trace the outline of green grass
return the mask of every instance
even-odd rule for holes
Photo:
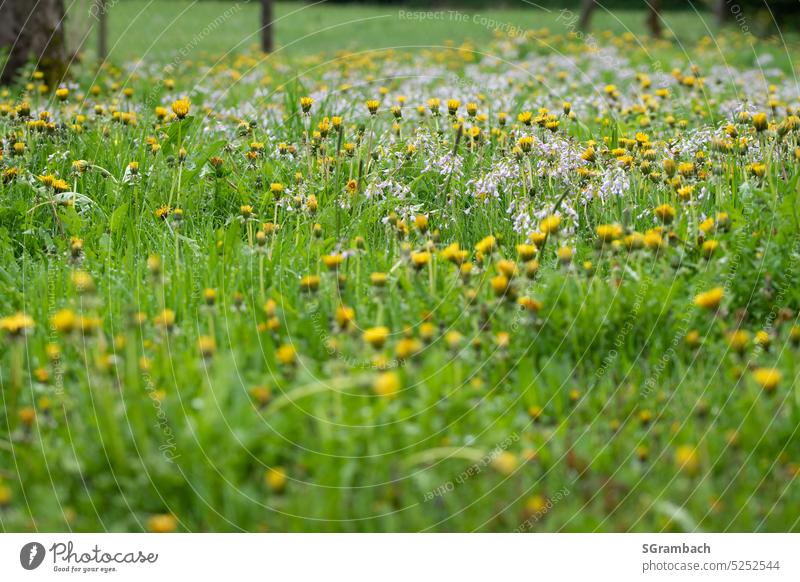
[[[525,7],[488,10],[430,9],[421,12],[435,15],[418,19],[409,17],[407,13],[420,14],[419,9],[369,6],[335,6],[323,4],[277,3],[276,8],[276,50],[278,54],[305,55],[348,50],[377,50],[391,48],[418,50],[424,47],[440,46],[449,41],[457,43],[469,41],[479,50],[495,38],[495,29],[538,29],[546,27],[558,35],[576,31],[574,20],[557,9],[538,10]],[[110,13],[110,59],[117,62],[141,59],[168,60],[179,51],[186,50],[201,58],[249,51],[259,47],[260,10],[258,3],[213,2],[123,0],[114,5]],[[690,45],[706,34],[714,35],[718,32],[709,13],[670,11],[664,13],[664,30],[686,44],[682,51],[688,56]],[[618,34],[628,31],[640,37],[645,30],[644,13],[637,11],[615,11],[597,10],[592,23],[595,36],[606,30]],[[735,62],[752,64],[753,54],[725,55]],[[728,27],[736,31],[734,23]]]
[[[143,12],[124,1],[111,21],[117,39],[122,21],[134,23],[112,65],[97,74],[89,59],[75,68],[65,102],[37,86],[2,96],[0,122],[4,143],[0,189],[0,525],[4,531],[420,531],[797,531],[800,405],[798,375],[800,290],[798,192],[800,169],[797,87],[781,70],[752,68],[752,54],[797,52],[774,41],[744,38],[733,29],[707,42],[665,40],[642,47],[636,38],[601,36],[601,53],[555,32],[495,41],[445,24],[393,22],[392,31],[349,25],[266,59],[247,51],[219,59],[254,22],[253,6],[181,54],[222,5],[198,3],[180,26],[166,27],[178,3]],[[278,29],[282,46],[322,26],[386,10],[320,7]],[[443,44],[450,35],[503,59],[483,61],[469,49],[379,50],[389,44]],[[172,103],[191,95],[191,111],[183,121],[169,117]],[[343,47],[376,49],[318,67]],[[559,213],[560,229],[543,238],[542,218]],[[698,294],[720,287],[719,305],[698,305]],[[386,345],[367,341],[366,329],[387,327]],[[447,112],[449,98],[458,98],[463,133]],[[743,107],[765,113],[768,127],[736,112]],[[150,51],[145,32],[170,28]],[[300,112],[301,97],[314,96],[308,116]],[[135,76],[120,63],[142,57]],[[538,243],[535,263],[519,246]],[[440,98],[440,115],[431,115],[430,98]],[[719,74],[731,54],[738,69]],[[399,120],[389,108],[405,97]],[[365,102],[376,99],[379,111],[371,116]],[[386,274],[385,287],[371,282],[376,273]]]

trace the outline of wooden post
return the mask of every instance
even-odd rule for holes
[[[103,63],[106,59],[108,55],[108,44],[107,11],[107,0],[95,0],[97,13],[96,15],[98,20],[98,59],[100,63]]]
[[[578,25],[580,30],[583,32],[587,32],[589,28],[590,24],[591,16],[596,6],[595,0],[582,0],[581,11]]]
[[[727,20],[728,12],[726,4],[726,0],[713,0],[713,5],[716,22],[717,26],[723,26]]]
[[[273,33],[272,29],[273,11],[272,0],[262,0],[261,31],[261,50],[266,53],[272,52],[273,48]]]
[[[647,22],[652,37],[656,38],[660,38],[662,33],[661,26],[660,15],[659,15],[661,7],[661,0],[648,0],[648,4],[649,12]]]

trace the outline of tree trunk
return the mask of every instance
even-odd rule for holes
[[[272,29],[273,13],[273,4],[272,0],[261,0],[262,9],[261,22],[261,50],[266,53],[272,52],[273,48],[273,33]]]
[[[651,36],[655,38],[660,38],[662,33],[660,16],[659,15],[661,7],[661,0],[648,0],[649,12],[647,19],[648,28],[650,29]]]
[[[48,85],[53,88],[60,83],[65,73],[67,60],[66,41],[64,31],[64,0],[0,0],[0,47],[9,55],[0,74],[0,82],[7,84],[14,81],[20,70],[28,61],[33,61],[39,70],[43,72]]]
[[[108,45],[107,12],[108,8],[107,4],[107,0],[95,0],[96,13],[96,17],[98,20],[98,59],[101,63],[105,61],[108,55]]]
[[[728,10],[726,4],[726,0],[713,0],[715,17],[717,26],[723,26],[727,20],[728,14]]]
[[[581,11],[578,26],[581,31],[586,32],[589,30],[590,22],[592,13],[596,7],[595,0],[582,0]]]

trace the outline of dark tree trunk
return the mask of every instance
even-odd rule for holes
[[[728,14],[728,10],[726,4],[726,0],[713,0],[715,18],[717,26],[723,26],[727,20]]]
[[[273,48],[273,33],[272,29],[273,13],[273,4],[272,0],[261,0],[262,9],[261,22],[261,50],[266,53],[272,52]]]
[[[98,22],[98,59],[101,63],[105,61],[108,55],[108,49],[107,8],[108,10],[107,0],[95,0],[96,15]]]
[[[67,59],[66,41],[64,31],[64,0],[0,0],[0,47],[9,55],[0,75],[0,82],[7,84],[13,81],[23,66],[29,61],[36,63],[38,69],[44,73],[46,81],[50,87],[55,87],[64,77]]]
[[[661,37],[662,30],[660,18],[661,0],[646,0],[648,7],[647,25],[652,36],[657,38]],[[578,24],[579,29],[584,32],[589,32],[591,17],[597,5],[595,0],[582,0],[580,17]]]
[[[649,27],[651,35],[655,38],[660,38],[662,33],[661,21],[659,15],[661,7],[661,0],[648,0],[649,8],[649,13],[647,19],[648,29]]]
[[[589,31],[591,16],[596,6],[595,0],[582,0],[581,11],[578,26],[581,31],[585,32]]]

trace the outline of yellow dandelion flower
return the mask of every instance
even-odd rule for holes
[[[752,374],[753,378],[760,387],[767,392],[772,392],[775,390],[782,379],[782,373],[778,370],[774,368],[765,368],[761,367],[754,370]]]
[[[344,260],[344,255],[337,253],[329,255],[326,255],[322,257],[323,264],[330,270],[336,270],[343,264]]]
[[[519,465],[519,462],[516,456],[512,453],[508,451],[503,451],[492,459],[492,466],[495,470],[504,475],[512,475]]]
[[[169,309],[166,309],[153,318],[153,322],[155,326],[166,329],[170,329],[174,326],[175,322],[175,314],[173,310]]]
[[[541,220],[539,227],[540,232],[546,236],[557,233],[560,228],[561,220],[560,216],[556,215],[551,215]]]
[[[702,246],[702,253],[704,257],[709,258],[712,256],[719,246],[719,241],[711,239],[704,242]]]
[[[76,329],[78,322],[78,316],[70,309],[63,309],[56,312],[51,319],[52,328],[61,333],[69,333]]]
[[[171,514],[157,514],[148,518],[147,523],[147,528],[150,533],[172,533],[176,531],[178,523],[176,517]]]
[[[699,470],[699,456],[696,449],[689,445],[681,445],[676,449],[674,457],[675,463],[678,469],[690,475],[696,475]]]
[[[376,349],[382,348],[385,344],[389,335],[389,329],[384,326],[379,326],[377,327],[369,328],[364,332],[363,337],[364,341]]]
[[[320,277],[316,275],[309,275],[301,278],[300,283],[300,287],[302,291],[307,292],[313,292],[317,291],[320,285]]]
[[[375,379],[373,386],[373,391],[377,394],[384,397],[395,397],[401,388],[401,380],[399,374],[394,371],[388,371],[379,374]]]
[[[596,231],[597,235],[601,242],[608,243],[621,237],[623,232],[622,227],[618,224],[605,224],[597,226]]]
[[[656,207],[654,211],[655,216],[662,222],[665,224],[670,224],[674,220],[675,216],[675,209],[670,205],[665,203]]]
[[[190,102],[186,99],[178,99],[172,103],[171,107],[173,112],[179,119],[183,119],[189,114],[190,108]]]
[[[402,338],[397,344],[395,348],[395,352],[399,360],[406,360],[417,354],[421,348],[421,343],[416,338]]]
[[[276,357],[279,363],[285,366],[290,366],[295,364],[297,360],[297,354],[295,348],[290,344],[283,344],[277,349],[276,353]]]
[[[215,353],[216,349],[216,342],[213,337],[207,335],[203,335],[198,338],[198,348],[204,358],[210,358]]]
[[[421,252],[415,252],[411,254],[411,261],[413,266],[416,270],[420,270],[429,264],[431,260],[431,254],[426,251]]]
[[[728,344],[732,351],[741,354],[746,350],[750,340],[750,335],[746,330],[738,329],[728,334],[727,338]]]
[[[768,125],[768,121],[767,114],[763,112],[758,112],[753,115],[751,121],[753,127],[757,132],[761,132],[767,129]]]
[[[335,319],[340,328],[347,329],[354,320],[355,318],[355,312],[353,308],[341,305],[337,307],[335,315]]]
[[[543,305],[541,301],[525,296],[527,297],[521,297],[516,301],[521,308],[530,313],[538,313],[541,309]]]
[[[519,259],[526,262],[532,260],[535,256],[537,252],[537,248],[535,245],[525,244],[518,244],[516,248]]]
[[[696,295],[694,299],[694,304],[700,308],[712,311],[716,311],[719,307],[724,294],[724,289],[721,287],[717,287],[707,291]]]
[[[0,318],[0,329],[9,333],[10,335],[15,336],[22,335],[34,327],[34,320],[29,316],[21,312],[18,312],[13,315]]]
[[[476,250],[481,253],[485,255],[489,255],[495,250],[497,245],[497,241],[495,237],[490,235],[484,238],[475,245]]]
[[[381,272],[374,272],[370,274],[370,281],[373,286],[378,287],[384,287],[388,279],[388,274]]]
[[[287,481],[287,472],[285,468],[281,467],[273,467],[265,470],[265,482],[271,491],[276,493],[280,493],[285,489]]]

